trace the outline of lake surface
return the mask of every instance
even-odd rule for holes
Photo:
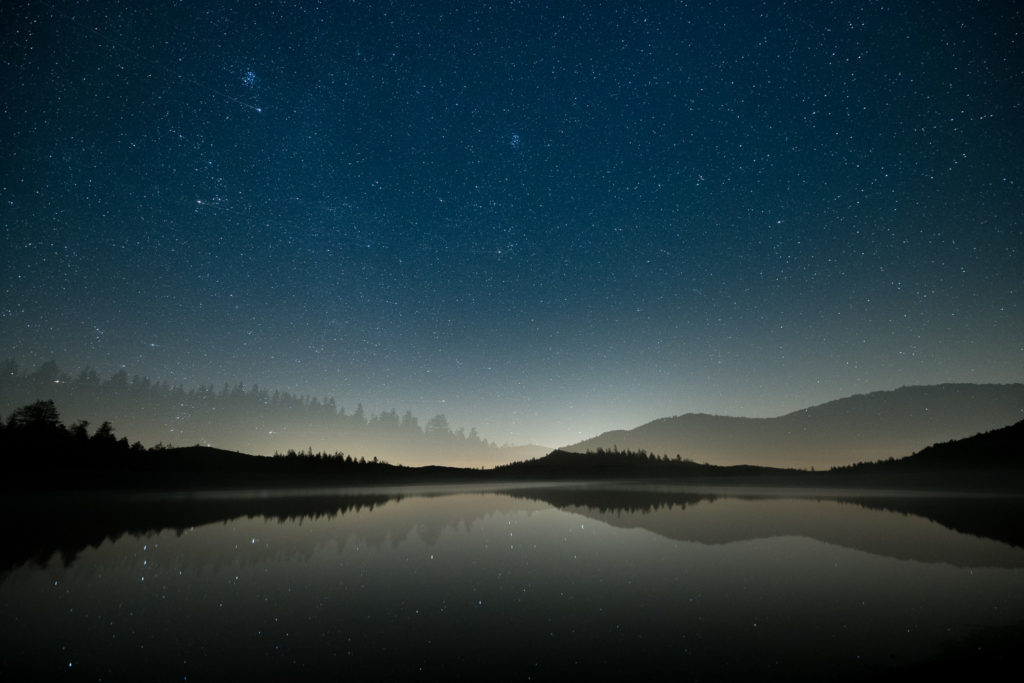
[[[752,677],[857,679],[951,663],[970,669],[989,666],[1005,640],[1017,642],[1024,616],[1024,561],[1019,500],[872,493],[587,486],[537,486],[490,490],[466,488],[61,498],[23,498],[4,501],[6,550],[0,575],[0,609],[3,615],[0,679],[131,680],[465,678],[552,680],[576,673],[602,678],[635,675],[656,679],[709,680]]]

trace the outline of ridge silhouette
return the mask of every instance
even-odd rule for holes
[[[129,445],[127,438],[117,439],[110,423],[105,422],[90,436],[87,423],[78,422],[66,428],[53,400],[40,400],[14,410],[5,424],[0,423],[0,451],[6,476],[0,490],[164,489],[345,486],[379,483],[622,480],[811,486],[880,486],[958,490],[1024,490],[1024,421],[963,440],[935,445],[909,457],[833,468],[826,471],[771,468],[748,465],[723,467],[639,451],[600,450],[584,454],[554,451],[543,457],[482,470],[438,466],[408,467],[341,453],[290,452],[269,458],[207,447],[169,448],[159,445],[147,450],[139,442]]]
[[[628,430],[613,430],[560,449],[573,452],[616,449],[670,454],[716,465],[757,465],[775,467],[821,468],[902,457],[937,442],[965,437],[1020,421],[1024,416],[1024,384],[946,384],[907,387],[850,396],[771,418],[751,418],[698,414],[662,418]]]

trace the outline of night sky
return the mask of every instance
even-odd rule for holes
[[[558,445],[685,411],[768,417],[846,395],[913,384],[1024,381],[1024,192],[1024,6],[1014,2],[415,2],[15,2],[1,8],[2,106],[0,113],[0,354],[30,368],[51,358],[71,373],[89,366],[106,376],[119,369],[185,387],[229,382],[335,398],[340,406],[439,414],[494,441]]]

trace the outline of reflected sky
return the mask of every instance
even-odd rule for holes
[[[436,495],[411,494],[339,513],[278,519],[258,515],[104,541],[81,552],[67,567],[56,557],[44,566],[29,563],[3,574],[0,592],[9,656],[0,674],[52,675],[69,670],[86,678],[123,679],[143,676],[155,666],[171,680],[226,676],[263,678],[290,675],[329,680],[343,675],[485,674],[510,679],[646,669],[656,676],[680,669],[705,679],[764,674],[812,678],[819,675],[868,676],[879,667],[903,666],[939,653],[943,643],[969,636],[980,628],[1010,626],[1024,619],[1024,549],[950,530],[924,518],[830,500],[665,493],[648,512],[633,504],[585,505],[559,507],[533,492],[459,492]]]

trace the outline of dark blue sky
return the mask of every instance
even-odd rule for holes
[[[7,2],[0,11],[3,98],[0,155],[0,351],[28,367],[53,357],[68,372],[90,365],[106,375],[118,369],[185,386],[242,382],[428,416],[439,412],[495,441],[561,445],[606,430],[689,411],[768,416],[854,393],[920,383],[1024,381],[1024,317],[1022,313],[1024,70],[1021,5],[1008,2],[441,3],[443,2]]]

